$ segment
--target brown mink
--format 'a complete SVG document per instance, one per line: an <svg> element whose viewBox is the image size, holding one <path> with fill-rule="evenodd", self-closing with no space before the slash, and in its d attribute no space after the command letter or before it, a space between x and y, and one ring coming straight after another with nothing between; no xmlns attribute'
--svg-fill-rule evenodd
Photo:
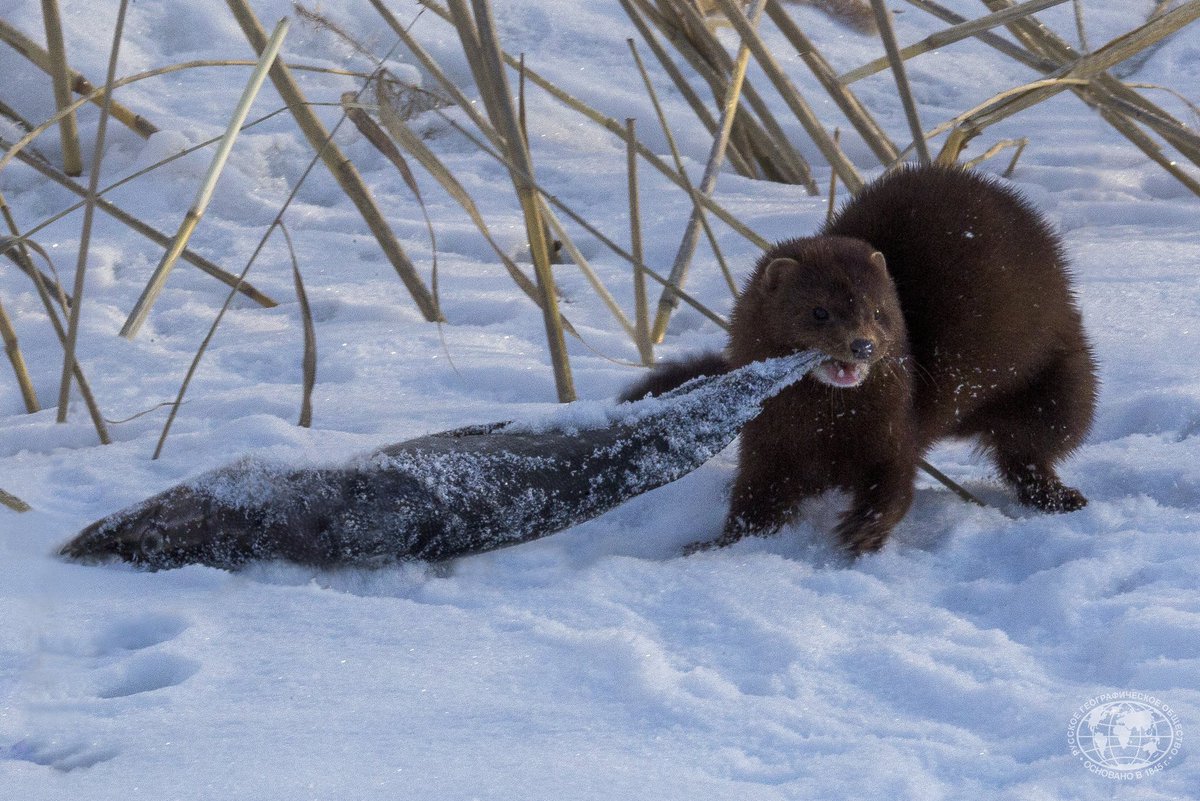
<svg viewBox="0 0 1200 801"><path fill-rule="evenodd" d="M1094 361L1076 304L1060 239L1022 196L995 179L956 167L925 166L895 169L859 192L816 236L780 242L759 259L734 307L727 351L659 368L623 394L624 399L663 392L696 375L737 367L754 360L814 348L830 357L819 369L766 404L760 416L742 429L737 473L724 532L712 545L727 545L748 534L766 535L780 529L803 499L837 487L851 492L852 502L836 530L845 546L856 553L879 549L911 503L916 465L933 443L944 437L976 437L1023 503L1060 513L1082 508L1087 498L1060 481L1054 467L1081 444L1091 425L1097 390Z"/></svg>

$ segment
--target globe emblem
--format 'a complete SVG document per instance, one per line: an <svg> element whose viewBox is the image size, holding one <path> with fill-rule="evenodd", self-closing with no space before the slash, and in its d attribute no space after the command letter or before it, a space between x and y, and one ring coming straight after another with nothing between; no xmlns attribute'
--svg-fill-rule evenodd
<svg viewBox="0 0 1200 801"><path fill-rule="evenodd" d="M1133 699L1123 699L1096 704L1071 722L1074 743L1080 757L1100 768L1118 773L1150 770L1177 751L1179 733L1176 725L1164 710L1157 705Z"/></svg>

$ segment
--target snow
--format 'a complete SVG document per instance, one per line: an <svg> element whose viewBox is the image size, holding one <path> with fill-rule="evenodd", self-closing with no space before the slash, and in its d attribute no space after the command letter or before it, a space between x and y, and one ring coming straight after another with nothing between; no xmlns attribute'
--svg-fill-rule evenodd
<svg viewBox="0 0 1200 801"><path fill-rule="evenodd" d="M199 566L155 573L63 563L54 551L89 522L241 457L293 464L342 461L382 445L472 423L548 415L555 396L539 311L519 293L462 210L414 165L436 229L444 326L425 324L352 206L319 166L287 216L316 320L319 352L313 428L298 428L303 340L287 250L273 237L249 278L281 304L270 310L236 299L200 367L159 461L149 459L184 372L225 296L225 286L181 264L134 342L116 336L162 251L103 215L97 217L82 310L80 359L107 418L115 443L101 447L77 397L66 425L49 409L28 416L6 363L0 366L0 486L34 507L25 515L0 509L0 791L3 799L324 798L992 799L1193 798L1200 781L1189 733L1200 717L1200 384L1193 359L1200 346L1198 201L1068 92L983 134L969 154L1005 137L1030 137L1013 181L1063 231L1104 382L1096 428L1063 472L1092 502L1074 514L1049 517L1018 506L967 442L945 444L929 460L997 508L972 508L922 477L913 508L883 552L848 562L830 542L839 498L819 498L782 536L681 558L683 545L719 532L735 455L729 449L691 475L554 537L436 567L415 563L374 570L317 570L267 563L234 573ZM633 116L652 150L667 151L623 40L634 32L615 2L516 0L496 4L502 40L537 70L618 120ZM290 118L281 114L243 133L192 246L227 269L240 269L311 156ZM530 88L530 138L539 180L618 242L628 241L623 144ZM208 67L145 80L117 94L163 129L147 141L111 125L103 184L221 131L248 74L247 67ZM1068 722L1091 697L1127 690L1156 696L1179 714L1184 748L1160 774L1121 783L1090 772L1067 748ZM249 50L224 5L141 0L131 6L120 74L196 58L248 58ZM568 342L584 420L635 377L636 350L573 268L558 266L565 311L585 340ZM1034 76L975 42L960 42L910 61L909 74L926 128ZM415 124L472 195L502 248L523 261L521 216L503 169L431 113ZM826 198L722 173L718 199L769 240L811 232L824 220ZM0 301L13 320L43 405L55 400L62 355L30 281L7 263L0 270ZM394 169L346 126L337 134L427 281L431 254L422 216ZM177 228L208 162L201 151L113 192L110 199L166 232ZM669 265L691 208L684 195L643 164L640 174L648 262ZM71 63L95 82L104 74L115 3L62 2ZM77 200L15 162L0 173L0 190L25 229ZM1129 79L1191 91L1200 78L1194 26L1158 49ZM809 7L791 11L841 72L880 55L879 42L844 31ZM53 111L47 79L2 46L3 100L36 122ZM370 66L327 31L297 22L283 49L292 62L362 70ZM700 177L709 139L655 64L649 65L694 179ZM1084 5L1093 48L1135 25L1154 4L1099 0ZM658 355L668 357L722 345L720 330L682 306ZM412 32L459 82L470 75L454 32L428 12ZM324 6L333 20L383 54L393 42L368 5L357 1ZM902 145L907 125L887 75L856 83L860 98ZM36 234L69 284L80 240L78 212ZM577 242L627 310L633 297L628 267L583 234ZM712 255L702 248L688 289L723 313L731 302ZM824 119L839 119L799 59L768 29L778 57ZM308 71L299 78L310 99L327 103L358 87L353 77ZM0 15L40 41L39 2L4 0ZM751 243L716 224L724 253L741 278L757 256ZM901 42L915 42L941 25L909 6L896 19ZM1071 42L1076 39L1070 2L1038 15ZM797 143L807 140L754 66L750 72ZM841 124L849 157L876 175L869 149ZM253 3L267 26L292 10L284 0ZM91 105L79 116L86 159L98 117ZM1170 94L1145 91L1193 124L1196 116ZM251 110L251 120L281 105L269 86ZM812 145L801 144L824 188L830 175ZM58 162L57 134L50 131L34 145ZM981 4L954 0L959 14L979 16ZM406 23L416 8L392 6Z"/></svg>

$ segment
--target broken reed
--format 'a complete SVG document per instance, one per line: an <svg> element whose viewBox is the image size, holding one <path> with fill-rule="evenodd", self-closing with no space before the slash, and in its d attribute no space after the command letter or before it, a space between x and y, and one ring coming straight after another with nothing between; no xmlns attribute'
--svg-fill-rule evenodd
<svg viewBox="0 0 1200 801"><path fill-rule="evenodd" d="M16 512L21 513L31 511L31 507L19 498L0 488L0 504Z"/></svg>

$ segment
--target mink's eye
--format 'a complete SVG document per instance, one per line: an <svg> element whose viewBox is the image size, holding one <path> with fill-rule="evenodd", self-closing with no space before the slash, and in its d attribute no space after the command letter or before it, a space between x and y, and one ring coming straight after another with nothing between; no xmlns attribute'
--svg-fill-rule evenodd
<svg viewBox="0 0 1200 801"><path fill-rule="evenodd" d="M818 321L827 321L829 318L829 313L824 307L815 307L812 312L814 319Z"/></svg>
<svg viewBox="0 0 1200 801"><path fill-rule="evenodd" d="M883 315L882 311L879 309L874 310L874 318L877 322L882 319Z"/></svg>

